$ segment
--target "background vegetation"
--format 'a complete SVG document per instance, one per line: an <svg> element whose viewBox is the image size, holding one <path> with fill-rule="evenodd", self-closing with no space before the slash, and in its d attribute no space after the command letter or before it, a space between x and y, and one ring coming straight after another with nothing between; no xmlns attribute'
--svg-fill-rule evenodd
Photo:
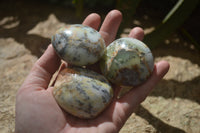
<svg viewBox="0 0 200 133"><path fill-rule="evenodd" d="M155 28L155 30L145 36L144 42L148 43L148 45L152 48L156 47L157 45L161 44L162 41L177 29L188 39L194 44L196 48L200 49L200 47L199 43L195 37L193 37L192 33L189 33L185 28L181 27L184 23L198 6L199 4L199 0L161 0L163 1L157 0L108 0L104 1L100 0L47 0L50 2L54 4L61 4L65 6L70 6L76 8L76 15L80 18L82 14L82 10L85 8L89 8L96 9L96 8L104 10L109 10L114 8L120 10L123 14L123 22L121 28L122 29L131 23L134 16L137 12L138 9L144 8L144 6L148 8L152 8L156 11L158 15L162 17L160 24ZM121 31L120 30L119 35Z"/></svg>

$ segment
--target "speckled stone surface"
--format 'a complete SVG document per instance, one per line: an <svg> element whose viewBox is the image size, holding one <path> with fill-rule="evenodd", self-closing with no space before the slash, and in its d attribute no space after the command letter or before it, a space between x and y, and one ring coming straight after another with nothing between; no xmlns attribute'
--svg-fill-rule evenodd
<svg viewBox="0 0 200 133"><path fill-rule="evenodd" d="M123 86L134 86L138 85L142 83L149 77L153 70L154 66L154 62L152 54L149 48L142 42L136 39L130 38L121 38L113 42L108 46L101 62L101 68L102 72L105 76L109 80L113 83L116 84Z"/></svg>
<svg viewBox="0 0 200 133"><path fill-rule="evenodd" d="M105 42L103 38L101 36L99 32L98 32L94 29L90 27L81 25L79 24L75 24L73 25L69 25L58 30L52 38L52 43L56 51L61 58L67 62L74 65L78 66L82 66L86 65L93 64L99 60L103 54L106 46L105 47Z"/></svg>
<svg viewBox="0 0 200 133"><path fill-rule="evenodd" d="M105 77L95 72L86 69L75 67L71 68L66 68L60 72L57 79L54 87L53 94L58 104L66 111L71 114L80 118L93 118L97 116L99 114L108 106L111 101L113 96L113 92L112 88L109 84L109 83Z"/></svg>

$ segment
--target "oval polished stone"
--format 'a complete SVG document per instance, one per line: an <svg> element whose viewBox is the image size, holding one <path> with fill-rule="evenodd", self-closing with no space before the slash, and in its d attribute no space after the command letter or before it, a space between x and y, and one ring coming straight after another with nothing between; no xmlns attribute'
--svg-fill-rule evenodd
<svg viewBox="0 0 200 133"><path fill-rule="evenodd" d="M75 24L73 25L69 25L65 27L58 30L52 38L51 40L54 48L58 55L64 60L69 63L73 65L79 66L83 66L91 64L93 64L99 60L103 54L106 46L105 47L105 42L103 38L101 36L99 32L98 32L94 29L90 27L81 25L79 24Z"/></svg>
<svg viewBox="0 0 200 133"><path fill-rule="evenodd" d="M153 70L154 66L154 62L152 54L149 48L142 42L136 39L130 38L121 38L113 42L108 46L101 62L101 68L102 72L108 80L115 84L123 86L135 86L140 84L147 80L148 78L151 74Z"/></svg>
<svg viewBox="0 0 200 133"><path fill-rule="evenodd" d="M71 68L66 68L61 71L58 76L53 90L53 94L58 104L67 112L71 114L80 118L90 119L95 117L99 114L108 106L111 101L113 96L113 92L112 88L109 83L105 77L95 72L82 68L75 67Z"/></svg>

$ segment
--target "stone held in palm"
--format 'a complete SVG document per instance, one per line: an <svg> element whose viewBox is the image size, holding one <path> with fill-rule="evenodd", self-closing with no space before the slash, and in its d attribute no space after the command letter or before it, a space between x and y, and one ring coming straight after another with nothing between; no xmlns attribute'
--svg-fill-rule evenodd
<svg viewBox="0 0 200 133"><path fill-rule="evenodd" d="M101 69L106 78L114 84L119 85L126 88L135 86L139 85L143 83L148 79L152 72L154 68L154 63L153 56L149 48L142 42L136 39L130 38L120 38L111 43L107 48L105 52L101 61Z"/></svg>
<svg viewBox="0 0 200 133"><path fill-rule="evenodd" d="M104 39L102 37L99 32L94 29L90 27L79 24L75 24L73 25L69 25L65 27L59 29L52 38L51 41L54 48L57 53L62 59L70 64L77 66L84 66L96 63L102 56L104 53L105 48L106 48Z"/></svg>
<svg viewBox="0 0 200 133"><path fill-rule="evenodd" d="M105 77L97 73L87 69L75 67L70 67L72 68L66 68L61 71L58 76L54 86L53 93L54 96L58 104L67 112L71 114L80 118L89 119L97 117L110 103L112 101L113 95L113 91L111 86Z"/></svg>

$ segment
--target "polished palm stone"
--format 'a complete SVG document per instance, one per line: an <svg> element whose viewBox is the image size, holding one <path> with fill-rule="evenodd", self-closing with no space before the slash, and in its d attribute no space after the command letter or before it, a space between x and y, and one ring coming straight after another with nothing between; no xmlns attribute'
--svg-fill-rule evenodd
<svg viewBox="0 0 200 133"><path fill-rule="evenodd" d="M136 39L130 38L121 38L117 40L116 40L110 44L107 48L105 53L101 61L101 68L102 72L108 80L115 84L123 86L136 86L146 81L151 74L153 70L154 66L154 62L152 54L149 48L142 42Z"/></svg>
<svg viewBox="0 0 200 133"><path fill-rule="evenodd" d="M71 68L66 68L61 71L58 76L53 90L53 94L58 104L67 112L71 114L80 118L84 118L88 119L96 117L99 114L108 106L111 101L113 96L113 92L112 88L109 83L105 77L93 71L82 68L75 67Z"/></svg>
<svg viewBox="0 0 200 133"><path fill-rule="evenodd" d="M69 63L73 65L79 66L83 66L91 64L93 64L99 60L103 54L106 46L105 47L105 42L103 38L101 36L99 32L98 32L94 29L90 27L81 25L79 24L75 24L73 25L69 25L58 30L52 38L52 43L55 50L62 59Z"/></svg>

